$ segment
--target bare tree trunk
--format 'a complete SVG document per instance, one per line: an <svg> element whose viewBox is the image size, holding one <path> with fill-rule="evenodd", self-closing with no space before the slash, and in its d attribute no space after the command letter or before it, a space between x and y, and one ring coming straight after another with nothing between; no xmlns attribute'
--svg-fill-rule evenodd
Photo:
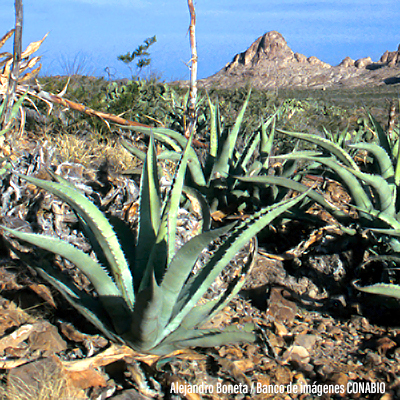
<svg viewBox="0 0 400 400"><path fill-rule="evenodd" d="M16 18L15 23L14 40L13 59L12 70L9 78L7 94L5 100L6 103L4 117L2 123L5 127L9 122L10 116L15 98L15 94L19 76L19 68L21 59L22 47L22 38L23 16L23 7L22 0L15 0L15 14Z"/></svg>
<svg viewBox="0 0 400 400"><path fill-rule="evenodd" d="M185 131L185 136L188 137L191 133L196 131L197 115L196 103L197 97L197 52L195 32L196 18L195 10L193 0L188 0L188 5L191 19L190 21L189 34L191 50L191 63L190 70L191 74L190 85L190 90L187 108L188 121L188 125Z"/></svg>

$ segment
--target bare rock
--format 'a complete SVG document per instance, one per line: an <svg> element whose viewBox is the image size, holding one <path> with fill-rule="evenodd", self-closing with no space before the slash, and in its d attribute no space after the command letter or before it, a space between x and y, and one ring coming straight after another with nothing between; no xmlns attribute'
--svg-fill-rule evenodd
<svg viewBox="0 0 400 400"><path fill-rule="evenodd" d="M381 56L380 61L381 63L386 64L387 64L389 56L389 54L390 54L388 50L386 50L384 54Z"/></svg>
<svg viewBox="0 0 400 400"><path fill-rule="evenodd" d="M307 61L307 57L304 55L299 53L295 53L294 56L296 61L300 63L306 63Z"/></svg>
<svg viewBox="0 0 400 400"><path fill-rule="evenodd" d="M57 328L53 325L46 322L42 322L43 329L37 332L33 332L29 337L29 341L31 350L39 350L46 357L59 352L63 351L67 349L67 344L62 338L58 332Z"/></svg>
<svg viewBox="0 0 400 400"><path fill-rule="evenodd" d="M234 58L232 62L225 67L228 72L239 65L248 66L250 65L254 67L265 61L276 61L282 63L295 60L293 51L291 50L286 41L280 33L276 31L270 31L257 39L245 52L237 54Z"/></svg>
<svg viewBox="0 0 400 400"><path fill-rule="evenodd" d="M355 65L355 61L349 57L347 57L349 56L345 57L339 65L341 67L346 68L353 67Z"/></svg>
<svg viewBox="0 0 400 400"><path fill-rule="evenodd" d="M312 66L316 66L324 68L330 68L329 64L323 62L316 57L312 56L307 58L305 55L293 52L282 35L276 31L270 31L260 37L244 52L237 54L233 59L233 61L225 66L225 72L231 72L240 67L256 69L260 71L265 70L270 70L275 67L280 68L301 66L298 64L307 64Z"/></svg>
<svg viewBox="0 0 400 400"><path fill-rule="evenodd" d="M361 58L355 61L354 65L356 66L354 67L361 69L366 67L371 64L372 64L372 60L371 57L363 57L365 58Z"/></svg>
<svg viewBox="0 0 400 400"><path fill-rule="evenodd" d="M380 59L380 63L385 64L391 67L393 67L399 64L400 64L400 44L397 51L389 52L388 50L382 55Z"/></svg>
<svg viewBox="0 0 400 400"><path fill-rule="evenodd" d="M330 68L331 66L331 65L320 60L316 57L314 56L310 56L312 57L308 57L307 60L310 65L316 66L324 68Z"/></svg>

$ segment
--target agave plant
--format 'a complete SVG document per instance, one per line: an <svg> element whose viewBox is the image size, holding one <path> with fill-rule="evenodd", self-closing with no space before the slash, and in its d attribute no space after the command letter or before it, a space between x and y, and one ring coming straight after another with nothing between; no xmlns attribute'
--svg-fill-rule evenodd
<svg viewBox="0 0 400 400"><path fill-rule="evenodd" d="M373 232L380 242L388 247L384 254L379 254L376 259L389 260L399 263L400 243L400 198L398 194L398 188L400 181L400 139L398 133L388 135L371 114L370 118L374 131L375 142L363 142L359 136L358 141L346 145L348 151L339 144L316 135L281 131L293 137L313 143L322 149L321 153L309 152L292 153L283 157L289 159L302 159L310 162L308 170L314 172L318 171L340 181L347 190L351 197L353 205L359 216L357 222L362 230ZM385 295L400 298L400 290L398 285L381 283L364 287L358 282L353 283L356 288L365 292ZM355 157L361 150L364 154L364 158L369 160L366 166L367 171L362 171L359 165L354 161Z"/></svg>
<svg viewBox="0 0 400 400"><path fill-rule="evenodd" d="M173 183L162 203L160 192L153 135L150 135L150 143L141 178L137 235L125 233L124 240L120 240L107 219L97 207L71 183L52 173L54 181L42 180L31 176L19 175L20 178L52 193L68 203L78 216L97 256L97 260L63 240L41 234L23 232L3 226L3 230L16 238L61 256L75 264L93 285L98 297L92 297L75 286L62 274L51 266L44 263L32 266L52 285L82 314L110 338L122 340L138 351L156 354L165 354L182 347L193 346L212 346L233 342L254 340L253 325L247 325L241 329L236 326L230 326L221 331L213 329L201 329L202 325L220 311L240 289L247 273L252 267L257 249L255 245L240 272L217 297L206 302L200 301L209 287L234 257L255 235L275 218L301 201L304 195L261 210L248 220L208 231L208 222L203 220L203 231L176 250L177 213L179 208L185 173L190 154L192 137L189 139L177 167ZM220 243L195 274L192 270L203 251L218 239ZM205 219L209 213L202 211Z"/></svg>
<svg viewBox="0 0 400 400"><path fill-rule="evenodd" d="M286 192L282 191L278 197L276 192L260 193L259 183L249 183L241 178L245 176L253 176L259 174L267 174L270 166L270 156L272 152L275 128L276 113L270 116L266 121L261 123L261 128L244 138L240 135L245 113L249 102L250 92L239 112L233 127L228 131L223 128L222 119L218 105L213 104L208 97L210 114L209 145L204 162L194 149L190 149L188 169L189 173L185 182L185 190L189 188L202 194L211 205L211 212L229 210L233 212L242 211L245 207L247 211L255 211L266 205L282 200ZM148 129L140 127L129 128L147 135L153 132L156 139L167 148L158 155L158 160L178 160L187 142L187 138L181 133L165 128ZM280 176L290 176L294 170L294 162L288 161L281 166ZM123 140L124 147L137 157L144 161L145 153Z"/></svg>
<svg viewBox="0 0 400 400"><path fill-rule="evenodd" d="M369 229L390 239L390 246L394 252L400 251L400 243L396 237L400 232L400 222L398 215L400 203L397 194L397 188L400 177L398 147L398 139L392 142L388 139L379 123L371 116L373 122L376 129L376 142L370 143L361 141L347 145L349 152L330 140L314 135L281 131L293 137L311 142L322 148L323 152L319 153L311 152L300 152L284 156L284 158L304 159L312 163L308 168L315 171L316 164L322 166L325 173L330 173L346 187L359 214L359 223L363 229ZM354 160L352 154L355 150L366 152L371 158L373 162L369 164L371 171L363 172Z"/></svg>

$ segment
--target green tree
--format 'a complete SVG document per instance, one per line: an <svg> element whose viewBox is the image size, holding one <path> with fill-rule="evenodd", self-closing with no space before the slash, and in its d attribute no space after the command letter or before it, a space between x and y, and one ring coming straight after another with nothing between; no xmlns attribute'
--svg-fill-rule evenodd
<svg viewBox="0 0 400 400"><path fill-rule="evenodd" d="M144 43L138 46L134 51L126 53L125 55L118 55L118 59L126 64L129 68L131 72L132 77L134 76L131 64L134 61L136 61L136 66L138 70L138 74L139 76L143 68L150 65L151 61L150 54L148 51L149 47L154 44L157 40L155 35L149 38L145 39Z"/></svg>

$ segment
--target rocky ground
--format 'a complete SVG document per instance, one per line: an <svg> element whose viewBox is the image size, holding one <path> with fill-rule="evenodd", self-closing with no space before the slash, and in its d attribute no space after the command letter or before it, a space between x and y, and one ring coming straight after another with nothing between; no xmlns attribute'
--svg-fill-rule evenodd
<svg viewBox="0 0 400 400"><path fill-rule="evenodd" d="M294 65L281 66L278 62L271 61L261 70L257 67L251 67L239 66L229 72L226 71L220 72L206 79L199 81L199 85L206 88L214 87L218 88L222 88L238 86L244 86L255 87L259 89L276 89L280 88L305 89L319 89L324 90L328 88L340 89L341 88L351 88L363 86L377 86L392 85L400 83L400 66L391 67L378 63L368 68L358 68L354 66L345 67L341 66L336 66L327 68L323 68L307 65L303 66L294 64Z"/></svg>
<svg viewBox="0 0 400 400"><path fill-rule="evenodd" d="M260 239L258 258L242 292L211 324L216 327L253 322L257 330L257 342L249 344L230 345L206 349L188 349L161 358L137 353L127 347L113 343L103 337L71 308L65 301L1 243L0 248L0 369L3 375L3 394L6 399L110 399L118 400L141 399L302 399L375 399L386 400L400 398L400 332L394 318L399 309L398 302L359 293L350 284L360 272L358 267L367 255L368 243L364 237L351 238L344 236L334 223L318 229L296 224L289 224ZM107 176L108 186L102 185L96 173L78 165L65 165L57 171L87 188L93 187L104 188L101 195L108 209L125 217L136 211L127 205L135 195L135 185L125 177ZM18 187L15 181L3 178L2 197L2 223L26 225L24 221L28 217L29 197L39 195L32 187ZM67 237L78 234L69 226L75 222L59 202L50 197L44 197L39 210L35 210L45 228ZM340 186L330 183L323 187L326 197L347 210L349 198ZM39 169L47 162L40 151L36 157L25 155L17 162L27 168ZM56 264L67 271L78 285L88 285L84 277L58 260ZM316 209L311 211L330 223L329 216ZM21 251L32 251L23 247Z"/></svg>

